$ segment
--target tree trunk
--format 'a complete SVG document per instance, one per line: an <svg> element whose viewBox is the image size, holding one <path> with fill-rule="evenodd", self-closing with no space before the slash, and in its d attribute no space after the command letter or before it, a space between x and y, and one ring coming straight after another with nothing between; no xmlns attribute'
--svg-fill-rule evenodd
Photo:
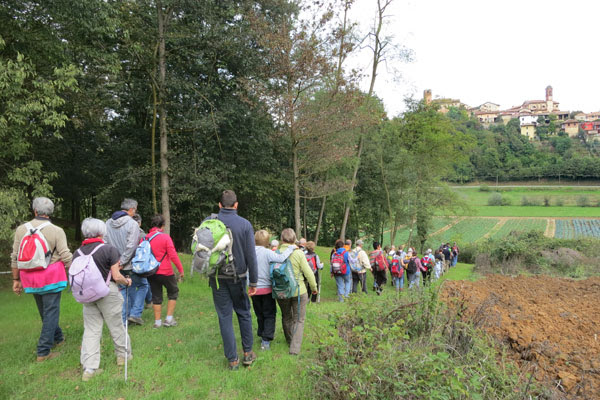
<svg viewBox="0 0 600 400"><path fill-rule="evenodd" d="M75 222L75 241L77 241L78 242L82 240L81 231L80 226L81 228L81 203L79 199L74 200Z"/></svg>
<svg viewBox="0 0 600 400"><path fill-rule="evenodd" d="M353 193L356 185L357 175L360 164L360 157L361 157L364 145L364 139L361 133L361 136L359 142L358 150L357 154L358 160L356 165L354 169L351 184L351 193ZM347 226L350 211L350 207L352 203L352 199L349 199L346 205L344 213L344 217L340 234L340 239L345 240L345 237Z"/></svg>
<svg viewBox="0 0 600 400"><path fill-rule="evenodd" d="M295 230L296 235L299 239L301 233L300 202L300 182L298 160L298 153L297 144L295 140L295 136L292 131L292 159L293 169L294 191L294 208Z"/></svg>
<svg viewBox="0 0 600 400"><path fill-rule="evenodd" d="M158 214L157 198L156 175L156 157L155 149L156 127L158 101L157 96L156 86L152 82L153 104L153 116L152 120L151 141L151 163L152 185L152 202L153 210L154 214Z"/></svg>
<svg viewBox="0 0 600 400"><path fill-rule="evenodd" d="M324 213L325 209L327 196L324 196L323 198L320 212L316 229L314 238L315 246L318 242L319 236L323 218Z"/></svg>
<svg viewBox="0 0 600 400"><path fill-rule="evenodd" d="M303 213L303 237L307 239L307 200L305 196L304 200Z"/></svg>
<svg viewBox="0 0 600 400"><path fill-rule="evenodd" d="M159 102L158 111L159 115L160 143L160 158L161 180L161 196L162 214L165 220L164 231L166 234L170 234L170 214L169 191L168 162L168 138L166 100L166 62L165 39L165 24L167 16L163 11L161 1L157 1L159 46L158 51L159 77Z"/></svg>
<svg viewBox="0 0 600 400"><path fill-rule="evenodd" d="M93 218L97 218L97 203L96 196L94 195L92 195L91 200L91 215Z"/></svg>
<svg viewBox="0 0 600 400"><path fill-rule="evenodd" d="M398 217L396 213L393 224L393 228L390 234L391 240L391 244L394 246L397 233L398 225Z"/></svg>

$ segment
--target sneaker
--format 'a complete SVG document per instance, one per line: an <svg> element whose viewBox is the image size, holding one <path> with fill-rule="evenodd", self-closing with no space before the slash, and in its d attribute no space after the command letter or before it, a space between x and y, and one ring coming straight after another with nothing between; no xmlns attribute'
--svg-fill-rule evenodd
<svg viewBox="0 0 600 400"><path fill-rule="evenodd" d="M125 364L125 357L119 356L117 356L117 362L116 360L117 366L124 366ZM127 358L128 361L131 361L133 357L132 357L131 353Z"/></svg>
<svg viewBox="0 0 600 400"><path fill-rule="evenodd" d="M249 351L251 352L245 352L244 355L242 362L243 365L246 366L250 366L257 358L257 357L254 351Z"/></svg>
<svg viewBox="0 0 600 400"><path fill-rule="evenodd" d="M61 353L59 352L52 352L44 356L37 356L36 360L37 362L41 362L52 359L56 357Z"/></svg>
<svg viewBox="0 0 600 400"><path fill-rule="evenodd" d="M91 372L84 371L82 377L82 381L88 381L93 377L102 373L103 371L103 370L99 368Z"/></svg>
<svg viewBox="0 0 600 400"><path fill-rule="evenodd" d="M130 316L128 319L129 322L133 324L142 325L143 325L143 321L140 317L136 317Z"/></svg>
<svg viewBox="0 0 600 400"><path fill-rule="evenodd" d="M153 329L157 329L162 327L163 324L161 323L160 325L155 322L153 325Z"/></svg>
<svg viewBox="0 0 600 400"><path fill-rule="evenodd" d="M236 359L235 361L231 362L229 362L229 370L234 371L238 370L239 368L239 360Z"/></svg>
<svg viewBox="0 0 600 400"><path fill-rule="evenodd" d="M261 350L270 350L270 341L261 340Z"/></svg>
<svg viewBox="0 0 600 400"><path fill-rule="evenodd" d="M162 324L166 327L173 327L177 326L177 322L174 318L170 321L165 320Z"/></svg>

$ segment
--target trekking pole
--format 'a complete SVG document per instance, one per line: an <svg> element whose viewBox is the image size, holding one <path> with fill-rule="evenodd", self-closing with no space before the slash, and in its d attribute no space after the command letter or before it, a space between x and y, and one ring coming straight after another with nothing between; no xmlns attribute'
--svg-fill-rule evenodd
<svg viewBox="0 0 600 400"><path fill-rule="evenodd" d="M128 333L128 318L126 318L125 323L125 351L124 378L125 382L127 382L128 360L128 340L129 342ZM128 292L129 286L126 286L126 307L125 305L126 313L126 317L128 313Z"/></svg>

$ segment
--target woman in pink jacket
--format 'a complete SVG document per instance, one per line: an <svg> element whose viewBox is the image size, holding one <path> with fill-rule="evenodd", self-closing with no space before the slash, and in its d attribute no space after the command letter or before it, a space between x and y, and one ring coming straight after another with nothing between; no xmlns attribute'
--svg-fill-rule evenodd
<svg viewBox="0 0 600 400"><path fill-rule="evenodd" d="M166 327L175 327L177 323L173 316L179 291L177 283L177 278L175 277L171 263L175 264L182 279L184 275L183 267L174 246L172 239L169 235L163 233L163 229L165 221L163 215L157 215L152 218L151 223L152 227L145 238L148 239L152 238L150 244L154 257L160 261L160 265L156 273L148 277L149 282L152 294L152 299L155 322L152 328L159 328L164 325ZM162 322L161 317L163 297L163 287L166 288L168 299L166 320Z"/></svg>

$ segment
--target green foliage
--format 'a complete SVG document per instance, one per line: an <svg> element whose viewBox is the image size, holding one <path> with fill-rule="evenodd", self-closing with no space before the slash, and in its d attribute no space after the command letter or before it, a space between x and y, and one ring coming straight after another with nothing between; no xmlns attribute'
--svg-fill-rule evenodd
<svg viewBox="0 0 600 400"><path fill-rule="evenodd" d="M587 196L578 196L576 200L577 206L581 207L585 207L589 206L589 200Z"/></svg>
<svg viewBox="0 0 600 400"><path fill-rule="evenodd" d="M490 185L482 184L479 187L479 191L482 192L489 192L491 190L489 186Z"/></svg>
<svg viewBox="0 0 600 400"><path fill-rule="evenodd" d="M488 199L488 205L491 206L506 206L511 205L511 202L509 198L505 197L500 193L496 192L491 195Z"/></svg>
<svg viewBox="0 0 600 400"><path fill-rule="evenodd" d="M502 358L498 360L496 351L489 340L473 327L478 321L463 322L458 317L460 307L454 311L447 310L437 298L437 286L426 290L410 292L405 296L352 297L344 311L334 314L330 319L337 332L321 336L318 348L318 356L310 374L319 382L313 390L314 398L342 399L365 398L383 399L402 398L453 399L468 398L478 399L491 398L521 398L524 384L520 383L514 367Z"/></svg>

